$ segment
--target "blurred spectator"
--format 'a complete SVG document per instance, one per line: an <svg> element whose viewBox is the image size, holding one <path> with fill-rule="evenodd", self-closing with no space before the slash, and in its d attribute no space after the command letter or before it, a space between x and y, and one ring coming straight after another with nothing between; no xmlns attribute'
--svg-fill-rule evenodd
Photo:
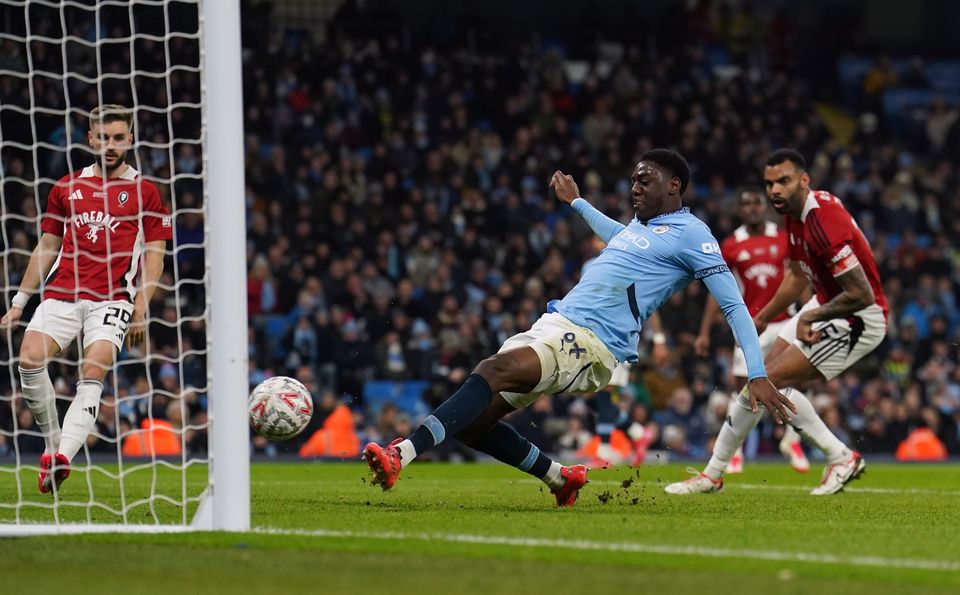
<svg viewBox="0 0 960 595"><path fill-rule="evenodd" d="M377 15L348 1L349 9L330 21L330 35L281 44L277 23L244 5L244 110L250 381L285 373L309 380L318 402L317 417L302 437L285 446L254 439L257 451L295 451L328 420L327 395L345 395L331 411L349 409L354 430L384 444L420 420L386 404L377 416L362 399L368 380L427 381L429 405L445 399L478 361L532 321L577 281L582 266L601 249L582 220L554 199L544 183L556 168L574 173L588 199L616 219L629 219L629 175L641 151L665 144L685 152L695 171L684 202L722 238L737 225L730 198L737 186L758 182L765 154L779 145L799 147L810 161L814 187L835 191L857 220L875 250L891 306L889 342L834 384L816 383L811 390L830 395L825 417L864 451L890 452L918 427L933 428L946 449L958 453L960 298L960 127L956 106L938 98L917 114L914 136L890 127L880 101L885 89L929 87L922 58L899 77L889 56L880 57L865 74L849 143L833 137L813 106L819 92L802 71L835 72L793 47L801 28L784 10L758 11L737 4L707 11L684 5L692 34L606 40L603 53L590 41L553 50L522 36L473 46L466 35L442 44L430 34L401 37L395 25L376 33ZM144 147L137 164L148 175L172 181L167 188L178 241L153 307L149 349L124 352L115 377L116 415L102 406L97 431L126 441L128 432L153 418L176 427L206 423L205 314L203 243L203 184L190 176L205 167L199 146L174 139L200 139L199 110L177 109L168 117L141 110L138 136L165 148ZM705 295L698 283L660 308L672 351L666 366L650 366L645 341L623 394L632 401L618 426L630 438L696 455L706 453L722 412L721 396L735 390L728 377L732 339L716 340L709 359L694 357L691 346ZM13 148L2 155L4 207L17 216L4 220L9 284L15 284L37 235L35 222L50 180L63 176L63 165ZM582 406L547 397L511 420L540 445L575 452L593 437L591 418ZM138 101L199 100L199 76L180 72L166 79L138 81ZM37 128L4 126L5 138L28 144L39 138L73 139L82 123L38 117ZM58 109L64 90L40 83L32 98L26 86L0 86L0 104ZM33 421L5 397L0 406L0 430ZM0 60L14 70L25 68L24 49L5 39ZM70 396L76 373L71 366L50 365L61 394ZM174 38L171 61L195 63L196 45ZM32 55L34 69L60 71L55 52ZM117 102L133 103L128 84L105 81ZM204 448L205 431L187 428L188 448ZM129 57L116 57L103 66L113 73L129 69ZM43 441L22 433L17 438L27 452ZM14 353L17 345L0 336L0 355ZM70 105L89 105L97 97L83 91ZM0 378L0 394L15 394L10 378ZM146 368L138 357L163 355Z"/></svg>

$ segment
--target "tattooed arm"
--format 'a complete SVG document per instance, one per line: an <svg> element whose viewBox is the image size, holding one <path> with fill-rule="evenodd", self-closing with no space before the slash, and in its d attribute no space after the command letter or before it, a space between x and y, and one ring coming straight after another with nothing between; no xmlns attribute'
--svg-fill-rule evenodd
<svg viewBox="0 0 960 595"><path fill-rule="evenodd" d="M862 266L858 265L835 277L843 291L827 303L801 314L797 328L797 338L808 343L815 343L821 339L821 331L812 331L812 324L815 322L845 317L875 303L875 295L870 285Z"/></svg>

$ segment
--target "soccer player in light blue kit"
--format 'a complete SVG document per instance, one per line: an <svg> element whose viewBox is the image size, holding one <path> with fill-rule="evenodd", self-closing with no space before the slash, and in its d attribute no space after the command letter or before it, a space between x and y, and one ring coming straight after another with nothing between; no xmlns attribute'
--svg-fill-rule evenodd
<svg viewBox="0 0 960 595"><path fill-rule="evenodd" d="M655 149L644 153L633 174L632 201L636 217L626 226L606 216L582 199L572 177L556 171L550 182L559 199L571 205L607 245L565 298L548 303L548 311L528 331L509 338L497 354L480 362L458 391L440 406L407 439L398 439L385 448L370 442L362 454L374 475L373 482L387 491L396 483L401 470L421 453L450 437L543 480L555 496L558 506L572 506L586 481L587 467L580 465L565 467L547 457L500 418L531 403L545 393L594 392L607 385L618 362L637 362L637 346L642 323L674 293L696 279L702 279L720 306L746 357L750 379L746 386L754 412L761 402L779 423L789 421L793 405L767 380L756 330L733 277L720 254L719 245L706 225L682 207L681 197L689 181L690 169L684 158L673 150Z"/></svg>

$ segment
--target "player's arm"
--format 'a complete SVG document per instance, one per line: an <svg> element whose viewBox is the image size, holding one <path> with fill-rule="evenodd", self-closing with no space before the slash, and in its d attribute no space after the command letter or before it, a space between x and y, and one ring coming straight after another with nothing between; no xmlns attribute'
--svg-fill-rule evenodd
<svg viewBox="0 0 960 595"><path fill-rule="evenodd" d="M747 385L753 411L757 412L757 401L764 405L777 423L789 423L791 419L789 412L797 413L795 406L787 399L769 382L763 362L762 353L757 332L734 277L724 265L724 270L701 278L714 298L732 330L737 342L744 354L747 364L749 381Z"/></svg>
<svg viewBox="0 0 960 595"><path fill-rule="evenodd" d="M142 343L145 337L146 326L144 321L148 307L164 269L164 261L166 242L165 240L146 242L144 257L144 264L141 279L141 287L134 300L134 308L129 331L127 337L128 345L133 346Z"/></svg>
<svg viewBox="0 0 960 595"><path fill-rule="evenodd" d="M783 279L775 294L771 299L757 314L754 319L758 332L762 332L770 321L800 299L809 285L809 280L797 261L790 260L785 270Z"/></svg>
<svg viewBox="0 0 960 595"><path fill-rule="evenodd" d="M814 343L822 339L822 331L813 331L812 324L816 322L849 316L875 303L875 294L862 267L859 263L834 276L843 291L825 304L802 313L798 319L797 332L797 338L808 343Z"/></svg>
<svg viewBox="0 0 960 595"><path fill-rule="evenodd" d="M626 226L605 215L580 196L578 187L572 177L557 170L551 178L550 185L556 192L558 199L572 206L585 220L594 232L606 244Z"/></svg>
<svg viewBox="0 0 960 595"><path fill-rule="evenodd" d="M62 244L62 237L45 231L41 236L32 253L20 284L19 290L12 300L11 309L5 314L0 323L6 325L14 322L19 319L26 304L39 287L42 279L45 279L57 257Z"/></svg>
<svg viewBox="0 0 960 595"><path fill-rule="evenodd" d="M753 411L758 411L757 402L762 403L777 423L790 422L790 411L797 413L794 405L780 393L767 378L758 335L735 278L720 255L719 245L706 228L699 229L690 226L681 239L684 247L675 255L685 268L697 279L702 280L711 294L715 298L744 354L747 364L749 381L747 385Z"/></svg>

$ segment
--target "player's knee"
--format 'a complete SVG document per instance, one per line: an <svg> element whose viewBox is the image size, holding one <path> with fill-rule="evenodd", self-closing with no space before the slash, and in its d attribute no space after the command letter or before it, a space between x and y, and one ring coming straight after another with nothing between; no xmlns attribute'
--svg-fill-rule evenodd
<svg viewBox="0 0 960 595"><path fill-rule="evenodd" d="M509 381L511 373L514 367L509 357L506 357L502 354L496 354L485 359L479 363L473 371L473 373L481 376L486 380L494 393L499 392L505 384Z"/></svg>
<svg viewBox="0 0 960 595"><path fill-rule="evenodd" d="M25 341L21 347L20 354L20 360L19 364L22 369L38 369L44 367L48 358L44 353L42 347Z"/></svg>
<svg viewBox="0 0 960 595"><path fill-rule="evenodd" d="M85 380L95 380L102 381L105 377L109 368L98 362L85 362L81 369L81 378Z"/></svg>

